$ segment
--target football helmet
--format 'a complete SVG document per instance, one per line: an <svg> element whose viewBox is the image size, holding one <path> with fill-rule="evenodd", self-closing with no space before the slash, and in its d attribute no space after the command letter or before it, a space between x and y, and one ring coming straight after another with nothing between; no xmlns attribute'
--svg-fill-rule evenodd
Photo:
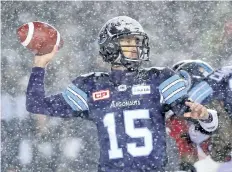
<svg viewBox="0 0 232 172"><path fill-rule="evenodd" d="M172 69L177 72L178 71L183 70L187 72L191 75L192 78L199 79L203 79L205 78L214 72L214 69L207 63L203 61L199 60L183 60L173 65Z"/></svg>
<svg viewBox="0 0 232 172"><path fill-rule="evenodd" d="M106 22L99 32L98 39L99 49L100 47L99 53L105 62L111 63L113 65L121 65L125 67L129 70L137 70L140 66L143 60L144 61L148 61L149 59L149 53L150 49L149 44L149 39L147 35L144 31L140 23L133 19L129 17L125 16L118 16ZM137 51L133 52L134 53L138 54L136 58L127 57L124 52L123 47L132 47ZM136 41L135 45L121 45L120 40L124 39L127 38L129 39L132 38L136 40Z"/></svg>

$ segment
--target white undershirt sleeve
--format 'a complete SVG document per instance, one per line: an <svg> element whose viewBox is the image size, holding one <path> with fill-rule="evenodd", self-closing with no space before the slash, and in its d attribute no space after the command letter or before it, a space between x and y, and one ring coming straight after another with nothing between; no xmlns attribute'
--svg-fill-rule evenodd
<svg viewBox="0 0 232 172"><path fill-rule="evenodd" d="M212 132L216 130L218 126L218 118L217 111L211 109L207 109L207 110L209 114L210 115L211 115L212 120L208 121L209 120L198 120L202 128L206 130L208 132Z"/></svg>

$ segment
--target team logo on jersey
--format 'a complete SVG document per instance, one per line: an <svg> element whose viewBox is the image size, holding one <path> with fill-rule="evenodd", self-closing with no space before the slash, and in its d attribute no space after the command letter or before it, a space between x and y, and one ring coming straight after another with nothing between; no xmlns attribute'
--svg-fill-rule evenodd
<svg viewBox="0 0 232 172"><path fill-rule="evenodd" d="M118 91L126 91L127 90L127 86L125 85L119 85L118 87Z"/></svg>
<svg viewBox="0 0 232 172"><path fill-rule="evenodd" d="M110 91L108 90L100 90L102 91L93 92L92 95L94 101L99 100L108 99L110 96Z"/></svg>
<svg viewBox="0 0 232 172"><path fill-rule="evenodd" d="M135 95L146 94L150 94L151 92L150 85L134 85L132 88L132 94Z"/></svg>
<svg viewBox="0 0 232 172"><path fill-rule="evenodd" d="M121 107L130 106L134 106L142 104L140 102L140 100L127 100L125 101L112 101L111 105L109 106L112 108Z"/></svg>

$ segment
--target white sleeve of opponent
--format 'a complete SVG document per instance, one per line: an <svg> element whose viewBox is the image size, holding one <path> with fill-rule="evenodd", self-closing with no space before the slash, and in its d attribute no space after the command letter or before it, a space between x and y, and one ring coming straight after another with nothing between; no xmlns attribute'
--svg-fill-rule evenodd
<svg viewBox="0 0 232 172"><path fill-rule="evenodd" d="M208 132L212 132L216 130L218 126L218 118L217 111L211 109L207 109L208 112L212 119L210 121L206 120L198 120L202 128L206 130Z"/></svg>

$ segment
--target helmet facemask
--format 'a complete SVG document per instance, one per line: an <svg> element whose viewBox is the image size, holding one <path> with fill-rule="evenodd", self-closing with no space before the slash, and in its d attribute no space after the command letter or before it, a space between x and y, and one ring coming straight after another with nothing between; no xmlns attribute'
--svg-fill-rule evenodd
<svg viewBox="0 0 232 172"><path fill-rule="evenodd" d="M135 70L139 68L143 61L148 61L149 59L149 53L148 38L147 36L141 33L142 34L134 33L136 34L125 35L121 35L116 38L116 39L118 46L118 56L115 60L110 63L113 65L122 65L128 69L129 70Z"/></svg>

